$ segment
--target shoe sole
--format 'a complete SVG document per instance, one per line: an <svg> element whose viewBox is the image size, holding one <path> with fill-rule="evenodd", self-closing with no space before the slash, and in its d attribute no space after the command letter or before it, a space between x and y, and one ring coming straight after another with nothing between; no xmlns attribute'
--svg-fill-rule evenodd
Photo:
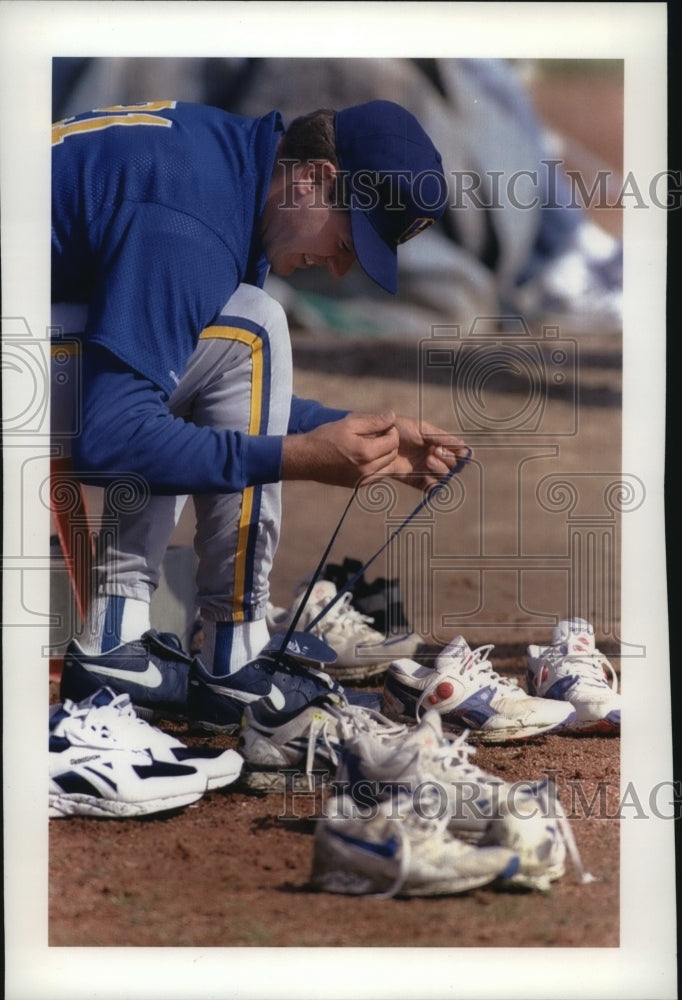
<svg viewBox="0 0 682 1000"><path fill-rule="evenodd" d="M285 768L275 771L266 771L250 770L246 767L243 771L241 778L241 786L247 790L268 793L297 792L310 793L311 790L307 775L303 772ZM313 789L315 786L315 774L313 774Z"/></svg>
<svg viewBox="0 0 682 1000"><path fill-rule="evenodd" d="M58 796L50 794L48 818L66 818L76 816L83 816L97 818L134 818L150 814L178 809L198 801L204 793L199 791L165 798L135 803L111 800L104 800L85 795Z"/></svg>
<svg viewBox="0 0 682 1000"><path fill-rule="evenodd" d="M402 885L395 894L395 898L422 898L463 894L490 884L502 879L506 881L504 873L489 873L484 875L455 877L451 876L441 880L435 879L430 883L411 887ZM385 895L389 890L373 884L367 876L355 876L353 872L344 871L316 874L311 879L311 886L314 890L336 894L355 895Z"/></svg>
<svg viewBox="0 0 682 1000"><path fill-rule="evenodd" d="M386 673L391 661L380 664L373 664L369 666L339 667L327 665L326 672L335 680L342 682L352 682L358 684L373 681Z"/></svg>
<svg viewBox="0 0 682 1000"><path fill-rule="evenodd" d="M549 733L569 732L564 723L554 723L549 726L535 726L512 730L478 730L467 727L457 727L441 717L441 722L444 734L459 736L466 732L468 741L472 743L499 743L519 741ZM414 728L419 722L415 717L400 713L393 713L383 704L382 713L394 721L403 723Z"/></svg>
<svg viewBox="0 0 682 1000"><path fill-rule="evenodd" d="M615 725L605 720L596 720L598 721L587 722L580 724L574 723L567 728L567 732L574 734L584 735L593 734L619 736L621 731L620 725Z"/></svg>
<svg viewBox="0 0 682 1000"><path fill-rule="evenodd" d="M509 742L516 742L531 738L548 734L567 734L569 730L564 723L555 723L548 726L535 726L512 730L469 730L467 738L470 742L488 743L493 744ZM444 722L442 731L460 735L464 730L449 729Z"/></svg>

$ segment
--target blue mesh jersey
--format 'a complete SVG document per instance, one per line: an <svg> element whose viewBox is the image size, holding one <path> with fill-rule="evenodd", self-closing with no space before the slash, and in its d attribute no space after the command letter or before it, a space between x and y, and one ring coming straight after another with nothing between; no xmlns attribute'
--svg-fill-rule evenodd
<svg viewBox="0 0 682 1000"><path fill-rule="evenodd" d="M263 286L268 266L260 245L258 224L268 191L277 145L283 131L281 116L275 111L253 120L211 107L172 101L161 101L131 106L96 109L53 125L52 212L52 300L89 303L85 340L103 346L170 396L203 329L212 323L240 282Z"/></svg>
<svg viewBox="0 0 682 1000"><path fill-rule="evenodd" d="M281 471L282 437L198 426L172 415L166 405L203 331L212 326L241 282L262 287L269 267L260 243L259 226L283 129L280 113L275 111L254 120L207 106L162 100L133 106L97 109L53 125L52 256L52 301L88 304L83 363L83 422L73 445L73 462L80 479L103 486L105 476L115 479L123 469L143 475L153 492L175 494L238 491L252 485L278 481ZM346 414L310 400L292 399L288 433L301 433Z"/></svg>

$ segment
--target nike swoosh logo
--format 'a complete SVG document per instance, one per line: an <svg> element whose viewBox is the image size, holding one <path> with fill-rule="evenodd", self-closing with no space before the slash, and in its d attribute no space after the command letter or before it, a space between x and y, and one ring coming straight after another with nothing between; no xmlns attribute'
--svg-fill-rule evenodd
<svg viewBox="0 0 682 1000"><path fill-rule="evenodd" d="M286 704L286 700L284 695L278 687L272 685L270 691L265 695L258 694L235 689L229 690L222 686L207 684L209 688L218 694L225 697L230 697L246 704L260 700L265 697L269 698L276 710L283 710Z"/></svg>
<svg viewBox="0 0 682 1000"><path fill-rule="evenodd" d="M163 677L160 670L154 663L149 661L144 672L137 672L109 667L102 666L98 664L83 662L81 664L84 668L99 674L150 688L160 687L163 681Z"/></svg>
<svg viewBox="0 0 682 1000"><path fill-rule="evenodd" d="M398 839L395 835L391 835L383 842L376 843L347 834L340 830L333 829L329 829L329 833L346 843L378 856L391 859L395 857L398 851L400 844Z"/></svg>

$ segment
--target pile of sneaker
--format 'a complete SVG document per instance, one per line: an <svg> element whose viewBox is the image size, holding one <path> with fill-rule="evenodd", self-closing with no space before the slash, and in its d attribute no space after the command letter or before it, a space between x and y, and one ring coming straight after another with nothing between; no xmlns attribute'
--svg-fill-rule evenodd
<svg viewBox="0 0 682 1000"><path fill-rule="evenodd" d="M68 700L51 708L49 722L49 817L56 818L80 815L94 817L124 818L174 810L196 802L207 790L227 786L239 777L243 762L237 751L185 746L181 741L149 724L137 716L128 695L115 693L111 688L103 687L78 703Z"/></svg>
<svg viewBox="0 0 682 1000"><path fill-rule="evenodd" d="M565 873L567 852L572 857L580 883L594 881L584 869L575 841L552 784L548 781L508 783L473 766L469 759L476 750L461 737L452 742L443 736L439 714L433 709L427 712L415 730L399 744L378 740L371 729L347 734L341 747L332 796L324 817L316 827L311 886L335 893L386 895L436 895L461 892L490 883L502 888L545 891Z"/></svg>
<svg viewBox="0 0 682 1000"><path fill-rule="evenodd" d="M510 783L475 766L475 741L504 742L553 733L620 731L620 704L615 671L595 646L594 629L580 618L558 623L547 646L528 646L527 690L493 670L490 645L473 649L458 635L428 667L404 655L389 661L381 697L344 689L329 672L342 649L342 668L354 674L369 624L343 597L327 609L337 590L333 581L319 581L301 618L311 627L288 634L298 607L279 616L285 631L275 633L257 658L230 676L212 677L197 657L185 654L175 636L153 632L100 656L88 656L73 642L67 653L61 680L62 703L50 716L50 815L135 816L176 808L196 801L207 790L239 780L245 788L267 793L289 788L324 789L325 814L316 827L311 885L323 891L391 896L461 893L483 885L544 890L564 874L569 855L583 883L589 880L553 785L545 780ZM187 720L191 728L210 733L239 734L238 751L198 750L151 726L150 720L161 717ZM374 632L385 661L387 639Z"/></svg>

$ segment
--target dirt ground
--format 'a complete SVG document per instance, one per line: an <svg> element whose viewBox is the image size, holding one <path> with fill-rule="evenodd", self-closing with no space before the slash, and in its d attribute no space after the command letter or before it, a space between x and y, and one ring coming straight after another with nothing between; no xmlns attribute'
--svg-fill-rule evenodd
<svg viewBox="0 0 682 1000"><path fill-rule="evenodd" d="M620 938L619 835L620 739L610 737L546 736L516 744L478 748L475 763L509 780L538 778L553 771L586 869L598 880L581 886L571 866L547 894L477 891L451 898L384 900L326 895L309 891L314 820L320 798L248 794L239 785L207 794L198 804L175 814L141 821L51 820L49 847L49 944L59 948L379 948L618 948ZM569 337L576 361L561 392L552 393L537 435L471 433L477 456L465 473L467 486L380 558L367 576L398 572L409 618L434 650L461 631L472 645L495 643L494 662L499 671L523 679L526 644L548 639L553 621L576 605L595 622L600 646L620 672L618 561L619 512L603 502L605 479L620 473L620 336ZM458 422L449 385L413 378L419 364L418 345L343 343L295 338L296 392L348 407L418 412L449 427ZM295 582L314 568L347 500L344 491L289 483L284 490L284 528L272 582L274 603L289 604ZM403 486L387 501L359 502L349 514L330 558L367 558L419 498ZM615 80L601 104L591 95L592 134L603 128L611 141L622 125L620 84ZM513 425L523 387L512 381L495 383L485 402ZM572 560L572 551L584 544L585 563L598 560L596 575ZM186 543L191 533L187 511L178 536ZM561 106L542 90L547 108Z"/></svg>
<svg viewBox="0 0 682 1000"><path fill-rule="evenodd" d="M365 947L391 946L477 947L619 946L619 824L616 818L620 781L619 738L547 736L517 744L477 749L476 764L511 781L534 779L555 771L561 800L572 821L584 866L600 880L581 886L571 868L549 893L521 895L480 890L459 898L398 901L346 898L309 892L314 816L321 798L298 796L291 803L282 795L254 796L235 786L206 795L198 804L170 817L120 822L80 819L50 822L50 944L54 946ZM495 453L494 489L482 489L486 502L485 552L507 555L481 555L479 509L440 512L428 527L435 551L455 532L458 545L446 550L432 583L422 578L409 560L398 565L409 618L416 620L420 595L431 592L431 652L462 630L472 646L493 641L495 668L523 682L525 644L548 638L550 615L562 615L567 605L567 571L552 569L552 559L564 566L565 522L558 536L556 515L518 514L533 521L533 544L544 570L516 556L518 524L495 513L495 503L510 504L510 487L527 492L517 448L485 440L475 454ZM559 467L563 477L594 471L596 488L603 486L598 471L616 462L620 435L618 336L582 346L579 380L595 404L581 407L579 431L561 445ZM346 492L290 483L285 490L284 529L273 580L274 601L289 602L295 581L314 568L346 501ZM322 387L330 403L394 405L399 412L414 411L416 385L405 379L358 375L320 372L339 349L336 343L310 345L297 341L296 391L305 396ZM391 524L385 513L358 505L351 510L329 558L366 557L381 545ZM599 644L619 670L618 621L609 620L609 608L591 607L593 620L609 625ZM449 391L435 385L428 390L434 417L447 425L453 401ZM554 419L570 418L573 402L558 399ZM387 347L356 344L353 367L367 354ZM419 497L406 487L398 499L414 506ZM192 511L187 511L177 533L186 540ZM402 351L407 358L412 347L392 345L394 366ZM494 393L499 405L513 405L513 394ZM367 577L387 573L389 565L382 560ZM458 550L470 553L460 568ZM538 461L543 476L548 461ZM589 503L585 486L580 501ZM80 860L74 877L73 856ZM179 737L193 741L176 726ZM609 357L613 365L595 364ZM234 738L219 741L234 747Z"/></svg>

